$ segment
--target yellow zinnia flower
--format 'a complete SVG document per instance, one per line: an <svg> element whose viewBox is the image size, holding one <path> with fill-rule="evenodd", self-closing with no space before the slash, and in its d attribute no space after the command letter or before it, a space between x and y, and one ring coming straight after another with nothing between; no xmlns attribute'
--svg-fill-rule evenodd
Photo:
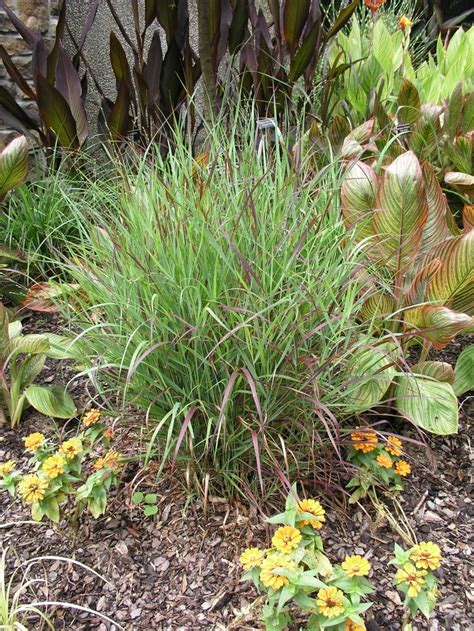
<svg viewBox="0 0 474 631"><path fill-rule="evenodd" d="M302 535L298 529L291 526L284 526L277 529L272 539L272 545L280 552L290 554L293 550L297 548L302 539Z"/></svg>
<svg viewBox="0 0 474 631"><path fill-rule="evenodd" d="M298 528L302 528L307 525L311 526L315 529L321 529L326 519L325 516L325 511L321 505L320 502L312 499L304 499L299 502L298 507L298 511L314 515L314 518L301 520L298 524Z"/></svg>
<svg viewBox="0 0 474 631"><path fill-rule="evenodd" d="M11 459L3 463L0 463L0 476L3 476L9 473L13 470L15 466L15 462Z"/></svg>
<svg viewBox="0 0 474 631"><path fill-rule="evenodd" d="M18 486L19 493L26 503L32 504L43 499L48 486L48 481L35 474L31 474L23 477Z"/></svg>
<svg viewBox="0 0 474 631"><path fill-rule="evenodd" d="M389 455L385 453L382 453L377 456L376 461L378 465L384 468L392 468L393 464L392 460Z"/></svg>
<svg viewBox="0 0 474 631"><path fill-rule="evenodd" d="M335 587L329 587L318 590L316 602L320 613L326 617L331 618L341 615L344 611L343 592Z"/></svg>
<svg viewBox="0 0 474 631"><path fill-rule="evenodd" d="M97 423L100 419L101 415L101 413L98 409L92 408L85 414L83 418L82 423L85 427L88 427L92 425Z"/></svg>
<svg viewBox="0 0 474 631"><path fill-rule="evenodd" d="M355 555L351 556L348 556L342 564L342 568L348 575L352 577L357 576L366 576L370 573L371 566L368 560L359 555Z"/></svg>
<svg viewBox="0 0 474 631"><path fill-rule="evenodd" d="M42 470L46 476L52 479L56 478L64 472L64 467L66 463L64 457L60 454L56 454L51 456L45 460L42 466Z"/></svg>
<svg viewBox="0 0 474 631"><path fill-rule="evenodd" d="M37 451L41 444L45 440L45 436L42 433L36 432L31 434L23 438L25 450L33 452Z"/></svg>
<svg viewBox="0 0 474 631"><path fill-rule="evenodd" d="M401 440L394 436L389 436L388 439L387 444L384 449L391 454L396 457L400 456L403 450L403 444Z"/></svg>
<svg viewBox="0 0 474 631"><path fill-rule="evenodd" d="M83 448L81 440L78 438L72 438L67 440L61 444L60 449L65 455L68 460L72 459L77 455L83 452Z"/></svg>
<svg viewBox="0 0 474 631"><path fill-rule="evenodd" d="M260 567L263 560L265 556L265 551L261 550L256 547L245 549L241 555L239 559L240 563L246 571L250 570L255 567Z"/></svg>
<svg viewBox="0 0 474 631"><path fill-rule="evenodd" d="M434 570L440 567L441 561L441 550L437 544L430 542L422 542L414 547L410 555L410 559L414 561L417 568L421 568Z"/></svg>
<svg viewBox="0 0 474 631"><path fill-rule="evenodd" d="M394 469L397 474L403 477L405 477L411 473L411 468L410 464L403 460L399 460L395 465Z"/></svg>
<svg viewBox="0 0 474 631"><path fill-rule="evenodd" d="M96 471L103 469L116 469L121 466L122 456L119 452L112 450L105 455L106 456L100 457L96 460L93 465Z"/></svg>
<svg viewBox="0 0 474 631"><path fill-rule="evenodd" d="M378 440L376 433L370 430L369 428L357 427L355 432L351 434L353 445L356 450L361 451L365 453L369 453L373 451L376 447Z"/></svg>
<svg viewBox="0 0 474 631"><path fill-rule="evenodd" d="M365 625L358 625L348 618L345 623L345 631L366 631L366 629Z"/></svg>
<svg viewBox="0 0 474 631"><path fill-rule="evenodd" d="M288 584L289 581L287 577L279 574L280 569L296 571L298 565L293 561L289 555L276 553L267 556L261 563L260 579L263 585L268 588L272 588L275 591Z"/></svg>
<svg viewBox="0 0 474 631"><path fill-rule="evenodd" d="M415 598L421 590L422 586L425 582L424 576L428 573L424 570L418 570L415 566L410 563L405 563L397 572L395 575L395 580L396 584L402 584L408 587L407 595L412 598Z"/></svg>

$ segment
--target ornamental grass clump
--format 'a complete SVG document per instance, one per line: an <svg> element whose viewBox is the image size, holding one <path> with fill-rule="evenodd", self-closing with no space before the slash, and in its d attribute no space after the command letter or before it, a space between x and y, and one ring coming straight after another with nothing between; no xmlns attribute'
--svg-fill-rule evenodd
<svg viewBox="0 0 474 631"><path fill-rule="evenodd" d="M44 516L57 524L65 516L75 527L82 512L87 509L96 519L105 512L107 503L107 494L119 481L119 472L123 465L123 456L112 448L108 427L100 421L100 412L91 409L83 418L83 428L77 436L68 439L58 444L40 432L34 432L23 438L25 451L30 454L27 473L24 468L18 468L13 460L0 464L0 487L6 490L13 497L18 495L25 504L30 507L32 518L36 521L41 521Z"/></svg>
<svg viewBox="0 0 474 631"><path fill-rule="evenodd" d="M398 567L393 580L395 585L405 596L404 605L406 612L402 629L407 631L411 629L410 620L415 618L419 612L428 619L435 608L438 594L437 579L434 572L441 567L442 555L439 546L432 542L422 542L406 550L395 544L394 556L389 563Z"/></svg>
<svg viewBox="0 0 474 631"><path fill-rule="evenodd" d="M299 500L294 485L287 498L284 512L268 519L269 524L281 524L273 534L271 549L249 548L240 555L240 562L245 572L241 580L252 580L259 590L267 596L262 612L262 617L268 630L273 631L286 628L292 621L293 614L298 610L309 614L306 629L320 629L331 628L335 631L364 630L365 626L361 615L371 606L371 602L363 602L366 596L374 591L368 577L371 571L371 563L361 555L350 555L340 564L332 564L325 554L322 538L318 534L325 521L325 512L318 500L308 499Z"/></svg>
<svg viewBox="0 0 474 631"><path fill-rule="evenodd" d="M347 398L339 363L367 342L366 334L352 317L362 303L357 273L359 254L344 237L346 233L337 206L340 166L334 163L316 175L304 153L295 169L284 144L269 145L250 117L247 128L236 122L233 130L217 124L204 141L205 152L195 159L184 138L176 136L174 153L165 159L150 150L146 159L119 170L119 180L90 182L96 198L94 204L71 204L71 213L81 217L85 237L79 247L71 246L69 273L81 289L66 314L81 332L78 341L83 359L100 391L118 406L134 405L148 421L140 431L149 438L145 460L157 459L162 469L171 465L200 494L207 488L230 495L242 494L246 484L255 492L272 492L278 471L290 478L297 468L299 475L317 476L338 462L340 412L344 414Z"/></svg>

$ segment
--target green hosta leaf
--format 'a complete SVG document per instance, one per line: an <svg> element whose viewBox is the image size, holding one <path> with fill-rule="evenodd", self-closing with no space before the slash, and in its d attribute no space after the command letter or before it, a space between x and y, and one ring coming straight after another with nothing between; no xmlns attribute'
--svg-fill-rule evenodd
<svg viewBox="0 0 474 631"><path fill-rule="evenodd" d="M447 362L435 361L424 361L418 363L412 367L413 373L428 376L438 381L453 384L455 380L455 374L451 365Z"/></svg>
<svg viewBox="0 0 474 631"><path fill-rule="evenodd" d="M398 114L398 118L401 123L411 125L419 118L421 105L419 94L415 86L407 79L403 79L398 98L399 107Z"/></svg>
<svg viewBox="0 0 474 631"><path fill-rule="evenodd" d="M28 145L26 137L22 136L10 142L0 154L0 202L8 192L20 184L26 176L28 171Z"/></svg>
<svg viewBox="0 0 474 631"><path fill-rule="evenodd" d="M350 168L345 177L341 189L341 197L342 211L346 227L351 230L354 229L355 233L354 237L357 242L372 236L372 227L371 223L375 201L377 185L377 176L374 170L364 162L358 161Z"/></svg>
<svg viewBox="0 0 474 631"><path fill-rule="evenodd" d="M424 378L407 375L398 377L395 392L396 407L401 414L418 426L429 432L441 435L456 433L458 428L458 402L452 386L448 383L443 383Z"/></svg>
<svg viewBox="0 0 474 631"><path fill-rule="evenodd" d="M149 504L145 506L144 507L143 511L145 516L149 517L157 514L158 512L158 506Z"/></svg>
<svg viewBox="0 0 474 631"><path fill-rule="evenodd" d="M375 207L372 224L373 233L377 236L377 246L383 260L390 269L397 271L405 269L412 261L421 247L423 235L423 229L428 216L427 205L421 168L417 158L414 153L410 151L398 157L387 167L377 192Z"/></svg>
<svg viewBox="0 0 474 631"><path fill-rule="evenodd" d="M473 343L461 352L457 361L455 369L455 380L453 386L454 391L457 396L459 396L470 390L474 389L474 345Z"/></svg>
<svg viewBox="0 0 474 631"><path fill-rule="evenodd" d="M50 417L68 419L75 416L77 412L74 402L72 398L63 386L56 386L48 388L35 385L31 385L25 392L26 397L30 405L43 414Z"/></svg>
<svg viewBox="0 0 474 631"><path fill-rule="evenodd" d="M362 350L355 353L349 361L346 369L347 377L347 392L350 409L359 412L369 409L380 402L387 391L396 373L392 358L393 346L386 344L379 346Z"/></svg>

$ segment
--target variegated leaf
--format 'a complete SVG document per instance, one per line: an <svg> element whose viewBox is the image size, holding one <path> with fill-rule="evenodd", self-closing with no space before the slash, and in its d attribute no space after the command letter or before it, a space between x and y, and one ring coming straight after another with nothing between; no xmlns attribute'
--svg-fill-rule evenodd
<svg viewBox="0 0 474 631"><path fill-rule="evenodd" d="M357 242L372 236L372 231L371 222L375 201L377 185L377 176L374 170L364 162L359 161L350 167L345 177L341 190L341 200L343 217L346 227L351 230L354 229L355 233L354 237Z"/></svg>
<svg viewBox="0 0 474 631"><path fill-rule="evenodd" d="M456 433L458 428L458 402L452 386L448 383L435 381L426 378L407 375L398 378L394 394L398 411L406 418L427 431L440 435L445 435Z"/></svg>
<svg viewBox="0 0 474 631"><path fill-rule="evenodd" d="M423 175L428 207L428 216L423 231L423 239L421 247L421 253L423 254L436 245L447 239L451 236L447 223L446 217L448 210L448 206L445 194L442 191L433 168L429 163L425 162L422 166Z"/></svg>
<svg viewBox="0 0 474 631"><path fill-rule="evenodd" d="M465 205L463 209L463 224L464 232L467 233L474 229L474 204Z"/></svg>
<svg viewBox="0 0 474 631"><path fill-rule="evenodd" d="M7 192L19 185L26 176L28 171L28 145L26 137L22 136L10 142L0 154L0 201L3 199Z"/></svg>
<svg viewBox="0 0 474 631"><path fill-rule="evenodd" d="M404 270L418 253L422 243L423 231L428 215L427 203L424 187L422 171L418 159L412 151L405 153L394 160L387 168L383 176L376 195L376 205L372 222L373 233L377 236L377 247L383 262L391 269L397 272Z"/></svg>
<svg viewBox="0 0 474 631"><path fill-rule="evenodd" d="M440 349L447 345L457 334L469 328L474 324L474 320L468 315L464 313L458 313L446 307L433 305L425 305L412 308L406 311L404 315L405 322L409 328L415 329L420 336L432 343L435 348Z"/></svg>
<svg viewBox="0 0 474 631"><path fill-rule="evenodd" d="M415 374L428 376L438 381L453 384L455 380L455 373L453 368L448 362L434 361L424 361L418 363L412 367L412 372Z"/></svg>
<svg viewBox="0 0 474 631"><path fill-rule="evenodd" d="M445 174L445 182L451 186L460 190L462 193L467 195L471 200L474 199L474 176L466 173L452 171Z"/></svg>
<svg viewBox="0 0 474 631"><path fill-rule="evenodd" d="M394 365L394 347L389 343L358 351L352 356L347 365L347 383L346 390L351 411L361 412L370 408L379 403L388 389L396 373Z"/></svg>
<svg viewBox="0 0 474 631"><path fill-rule="evenodd" d="M466 234L449 239L431 249L426 256L428 260L438 259L442 262L439 270L434 274L427 288L427 301L440 303L470 315L474 315L474 230Z"/></svg>
<svg viewBox="0 0 474 631"><path fill-rule="evenodd" d="M460 396L470 390L474 389L474 344L472 344L464 349L458 358L455 369L455 381L453 387L457 396Z"/></svg>

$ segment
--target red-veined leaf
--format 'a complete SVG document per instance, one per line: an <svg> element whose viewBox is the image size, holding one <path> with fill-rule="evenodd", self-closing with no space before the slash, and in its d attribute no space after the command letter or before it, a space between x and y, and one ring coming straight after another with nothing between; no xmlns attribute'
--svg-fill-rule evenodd
<svg viewBox="0 0 474 631"><path fill-rule="evenodd" d="M414 153L410 151L396 158L387 168L383 175L377 192L372 224L373 233L377 236L377 246L382 259L389 268L398 272L406 268L417 254L422 244L423 230L427 217L428 212L421 168L417 158Z"/></svg>
<svg viewBox="0 0 474 631"><path fill-rule="evenodd" d="M400 123L411 125L420 117L420 108L421 106L419 93L415 86L407 78L403 79L398 98L399 108L397 115Z"/></svg>
<svg viewBox="0 0 474 631"><path fill-rule="evenodd" d="M414 328L420 336L432 343L435 348L440 349L444 348L456 335L472 326L474 321L468 314L455 312L447 307L432 305L424 305L409 309L405 312L404 317L405 321L409 328Z"/></svg>
<svg viewBox="0 0 474 631"><path fill-rule="evenodd" d="M345 225L350 230L354 229L356 242L372 236L373 235L371 222L375 203L378 178L374 170L366 163L359 161L350 167L344 179L341 189L341 197L342 211Z"/></svg>
<svg viewBox="0 0 474 631"><path fill-rule="evenodd" d="M445 195L442 191L433 168L429 163L425 162L422 166L423 175L428 206L428 216L423 231L423 239L421 247L421 253L425 253L434 246L442 242L451 236L448 228L446 216L449 209Z"/></svg>
<svg viewBox="0 0 474 631"><path fill-rule="evenodd" d="M474 204L464 205L463 212L463 224L464 232L467 233L474 229Z"/></svg>

